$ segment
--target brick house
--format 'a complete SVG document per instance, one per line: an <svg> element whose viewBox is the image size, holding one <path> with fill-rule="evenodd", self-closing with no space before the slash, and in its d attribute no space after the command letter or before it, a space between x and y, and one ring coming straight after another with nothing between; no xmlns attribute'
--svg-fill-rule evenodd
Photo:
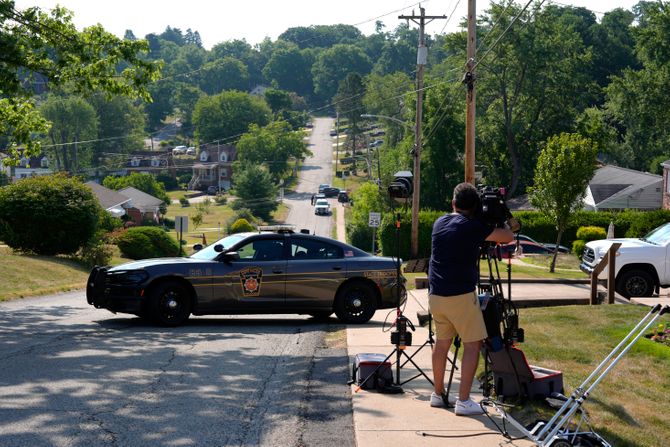
<svg viewBox="0 0 670 447"><path fill-rule="evenodd" d="M197 159L193 166L193 173L192 178L188 186L188 190L205 190L210 186L216 187L220 190L227 190L231 188L232 184L232 164L235 160L236 156L236 147L233 145L221 145L213 144L211 145L201 145Z"/></svg>

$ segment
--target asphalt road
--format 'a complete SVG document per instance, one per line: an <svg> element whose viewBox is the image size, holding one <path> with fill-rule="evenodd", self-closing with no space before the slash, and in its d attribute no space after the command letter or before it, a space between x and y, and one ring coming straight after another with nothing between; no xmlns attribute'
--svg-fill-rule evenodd
<svg viewBox="0 0 670 447"><path fill-rule="evenodd" d="M294 193L285 195L285 200L291 209L285 222L296 225L297 229L307 229L313 234L330 237L333 225L331 216L318 216L314 214L314 209L310 201L311 196L318 191L318 185L324 183L330 183L332 178L332 155L333 149L332 140L329 134L334 120L330 118L315 118L313 122L314 125L309 140L309 147L313 155L305 160L299 172L300 180L295 189ZM331 208L335 208L336 199L328 199L331 204Z"/></svg>
<svg viewBox="0 0 670 447"><path fill-rule="evenodd" d="M350 391L346 384L349 374L347 351L343 343L333 345L325 336L339 327L334 317L329 323L319 323L305 316L243 316L195 317L182 327L172 329L155 327L135 317L95 309L88 305L83 291L0 303L0 446L57 447L124 446L355 446ZM313 216L309 202L312 186L329 180L330 162L326 158L329 122L318 119L314 134L315 157L303 169L308 178L291 201L293 222L313 222L318 234L329 235L331 218Z"/></svg>

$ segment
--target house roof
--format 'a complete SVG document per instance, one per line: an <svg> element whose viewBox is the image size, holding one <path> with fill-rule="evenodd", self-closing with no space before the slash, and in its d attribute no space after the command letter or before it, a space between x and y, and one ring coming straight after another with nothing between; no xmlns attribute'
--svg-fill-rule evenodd
<svg viewBox="0 0 670 447"><path fill-rule="evenodd" d="M627 196L631 196L652 185L662 182L662 176L620 167L610 165L606 165L596 170L589 184L584 202L587 207L599 208L607 208L607 202L613 202L622 197Z"/></svg>
<svg viewBox="0 0 670 447"><path fill-rule="evenodd" d="M120 190L119 189L119 193L131 199L132 206L141 210L143 209L154 208L160 206L163 202L163 201L151 195L137 189L133 187L127 187Z"/></svg>
<svg viewBox="0 0 670 447"><path fill-rule="evenodd" d="M509 209L513 211L520 211L535 210L530 201L528 194L524 194L510 199L509 198L506 202Z"/></svg>
<svg viewBox="0 0 670 447"><path fill-rule="evenodd" d="M122 205L130 201L130 198L115 191L105 187L93 181L85 182L85 185L89 186L101 205L106 210L110 210Z"/></svg>

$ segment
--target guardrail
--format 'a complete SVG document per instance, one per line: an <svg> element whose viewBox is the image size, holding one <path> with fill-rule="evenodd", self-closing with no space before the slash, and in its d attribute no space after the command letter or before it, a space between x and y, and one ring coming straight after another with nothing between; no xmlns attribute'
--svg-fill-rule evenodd
<svg viewBox="0 0 670 447"><path fill-rule="evenodd" d="M614 304L615 282L615 262L616 254L622 243L613 243L608 250L608 251L598 264L596 265L591 274L591 289L590 304L599 304L597 293L598 277L601 272L609 265L607 281L607 300L608 304Z"/></svg>

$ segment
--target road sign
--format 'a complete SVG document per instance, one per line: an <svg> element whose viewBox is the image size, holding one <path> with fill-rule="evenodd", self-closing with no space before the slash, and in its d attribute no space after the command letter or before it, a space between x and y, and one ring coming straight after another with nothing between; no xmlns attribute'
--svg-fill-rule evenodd
<svg viewBox="0 0 670 447"><path fill-rule="evenodd" d="M183 233L188 231L188 216L176 216L175 219L175 230L178 232Z"/></svg>
<svg viewBox="0 0 670 447"><path fill-rule="evenodd" d="M381 213L377 212L369 212L369 221L368 223L369 227L373 227L376 228L380 226L381 220Z"/></svg>

